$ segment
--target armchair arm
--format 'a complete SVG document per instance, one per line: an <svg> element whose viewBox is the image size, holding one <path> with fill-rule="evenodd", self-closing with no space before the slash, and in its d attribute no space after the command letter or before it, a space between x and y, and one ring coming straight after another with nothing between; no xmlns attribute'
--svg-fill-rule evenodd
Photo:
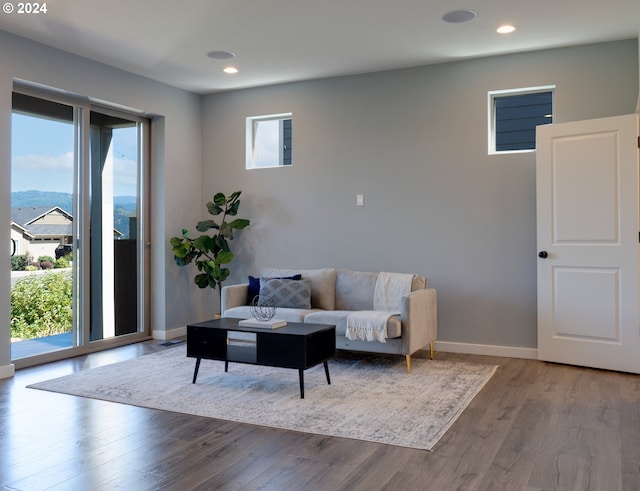
<svg viewBox="0 0 640 491"><path fill-rule="evenodd" d="M224 286L221 291L221 313L223 317L226 310L234 307L247 305L248 289L248 283L234 285Z"/></svg>
<svg viewBox="0 0 640 491"><path fill-rule="evenodd" d="M414 291L402 298L401 312L402 334L402 354L409 355L431 343L437 338L437 294L435 289L429 288Z"/></svg>

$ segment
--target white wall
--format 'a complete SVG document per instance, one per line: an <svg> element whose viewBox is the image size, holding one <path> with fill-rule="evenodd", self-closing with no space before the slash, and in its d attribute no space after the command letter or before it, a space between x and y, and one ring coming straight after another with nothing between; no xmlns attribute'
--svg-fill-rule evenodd
<svg viewBox="0 0 640 491"><path fill-rule="evenodd" d="M11 96L14 79L21 79L158 115L154 133L156 165L152 171L152 296L153 300L152 329L158 331L184 325L191 320L207 318L215 309L207 305L205 293L195 292L190 274L174 266L167 238L179 232L184 223L192 223L202 206L201 191L201 100L200 96L50 48L0 31L0 165L0 228L6 236L2 241L8 254L10 219L10 151ZM0 378L11 373L10 359L9 260L0 262L0 297ZM175 289L192 292L176 298Z"/></svg>
<svg viewBox="0 0 640 491"><path fill-rule="evenodd" d="M301 268L327 267L424 273L438 292L439 340L449 342L535 349L537 345L536 312L535 154L487 155L487 91L556 84L556 122L633 113L638 93L638 41L628 41L489 58L371 74L282 85L206 96L203 111L204 195L243 190L240 216L252 219L252 226L238 234L232 281L241 281L265 266ZM293 115L293 164L292 168L245 170L244 117L292 111ZM365 207L356 208L356 193L364 193Z"/></svg>

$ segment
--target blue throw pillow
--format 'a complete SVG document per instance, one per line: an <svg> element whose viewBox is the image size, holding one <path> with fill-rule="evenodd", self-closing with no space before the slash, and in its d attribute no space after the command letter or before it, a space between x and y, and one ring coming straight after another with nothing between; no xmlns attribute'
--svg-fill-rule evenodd
<svg viewBox="0 0 640 491"><path fill-rule="evenodd" d="M255 296L259 295L260 291L260 279L252 276L248 276L249 285L248 289L248 293L247 304L250 305L253 300ZM300 273L292 276L286 277L278 277L278 279L301 280L302 277ZM267 279L266 277L263 279Z"/></svg>

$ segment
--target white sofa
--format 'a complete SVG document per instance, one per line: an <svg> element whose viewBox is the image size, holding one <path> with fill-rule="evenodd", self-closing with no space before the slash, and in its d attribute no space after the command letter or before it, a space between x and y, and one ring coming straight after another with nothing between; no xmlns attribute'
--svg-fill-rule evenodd
<svg viewBox="0 0 640 491"><path fill-rule="evenodd" d="M437 304L436 290L428 287L427 279L422 275L414 274L411 283L411 292L402 297L400 314L390 317L387 324L387 342L356 340L346 338L347 317L354 311L373 310L374 294L378 273L364 272L330 268L322 269L283 269L267 268L260 271L264 286L266 278L279 278L300 275L310 286L310 304L299 308L278 307L276 317L292 322L331 324L336 326L336 348L346 350L405 355L408 373L411 369L411 355L428 346L433 358L433 344L437 336ZM244 319L252 317L248 299L249 283L222 287L221 310L223 317Z"/></svg>

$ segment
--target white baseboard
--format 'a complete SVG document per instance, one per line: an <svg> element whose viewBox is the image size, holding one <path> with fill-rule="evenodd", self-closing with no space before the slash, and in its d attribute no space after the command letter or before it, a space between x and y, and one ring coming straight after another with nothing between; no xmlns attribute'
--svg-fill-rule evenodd
<svg viewBox="0 0 640 491"><path fill-rule="evenodd" d="M535 348L527 348L503 346L487 345L465 343L441 341L436 341L434 347L435 351L493 356L529 359L538 359L538 350ZM152 338L160 340L168 340L186 336L187 332L186 326L182 326L167 331L159 330L152 331ZM0 378L2 373L0 370Z"/></svg>
<svg viewBox="0 0 640 491"><path fill-rule="evenodd" d="M176 338L186 336L187 332L186 325L181 327L175 328L167 331L163 330L152 330L152 338L160 340L167 340Z"/></svg>
<svg viewBox="0 0 640 491"><path fill-rule="evenodd" d="M10 378L14 376L15 374L15 365L13 364L8 364L10 365L0 366L0 379Z"/></svg>
<svg viewBox="0 0 640 491"><path fill-rule="evenodd" d="M533 359L538 359L538 350L535 348L527 348L503 346L485 345L464 343L440 341L435 341L435 351L493 356L497 356L514 358Z"/></svg>

